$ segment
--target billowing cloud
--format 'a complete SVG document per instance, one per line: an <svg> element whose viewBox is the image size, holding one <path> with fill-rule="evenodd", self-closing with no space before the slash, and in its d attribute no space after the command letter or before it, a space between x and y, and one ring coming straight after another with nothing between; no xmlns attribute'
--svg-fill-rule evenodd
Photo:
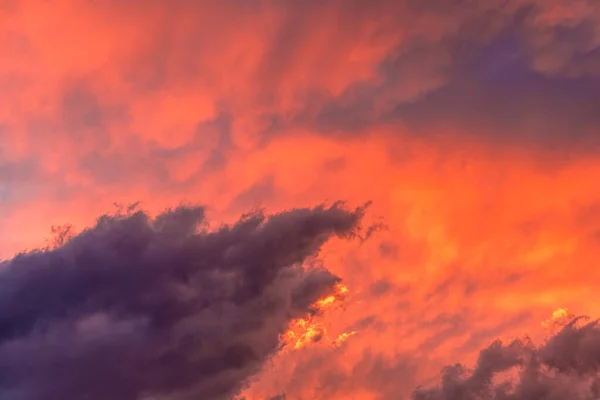
<svg viewBox="0 0 600 400"><path fill-rule="evenodd" d="M234 224L207 231L204 208L182 206L151 218L141 211L101 216L95 226L80 233L56 248L25 252L0 264L0 397L10 399L148 399L152 398L185 399L191 398L222 399L237 393L249 377L258 371L264 362L278 351L279 339L291 320L306 315L318 299L332 292L339 278L321 267L308 267L301 265L317 255L322 245L332 236L349 237L356 235L364 210L347 211L339 203L329 207L293 210L269 216L260 213L248 214Z"/></svg>
<svg viewBox="0 0 600 400"><path fill-rule="evenodd" d="M496 341L481 351L475 367L471 370L460 364L448 366L444 369L440 386L430 389L417 389L413 394L413 400L463 400L478 399L503 400L560 399L589 400L597 399L600 394L600 331L597 320L581 325L581 318L575 318L567 324L555 335L538 348L528 339L517 340L507 343Z"/></svg>

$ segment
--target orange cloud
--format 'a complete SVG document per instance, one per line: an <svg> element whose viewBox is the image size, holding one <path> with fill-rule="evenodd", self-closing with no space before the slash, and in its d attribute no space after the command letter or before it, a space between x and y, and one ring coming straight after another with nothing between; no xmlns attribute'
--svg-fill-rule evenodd
<svg viewBox="0 0 600 400"><path fill-rule="evenodd" d="M166 2L150 0L142 6L109 0L48 2L18 1L0 11L0 46L7 51L0 69L0 256L7 258L18 251L45 243L51 226L70 222L80 231L102 212L137 201L152 214L182 202L205 203L212 221L232 221L242 212L263 207L273 212L343 199L354 205L373 200L367 222L386 225L360 244L331 241L320 255L325 265L341 277L350 290L342 305L326 310L316 321L338 345L318 343L276 356L243 393L250 400L267 398L283 391L290 399L375 399L409 395L417 384L433 381L445 363L474 361L478 351L495 338L542 337L548 333L540 326L556 308L567 308L577 314L599 315L595 262L600 254L600 190L594 182L600 171L598 156L599 106L597 6L587 1L490 1L468 8L444 1L190 1Z"/></svg>

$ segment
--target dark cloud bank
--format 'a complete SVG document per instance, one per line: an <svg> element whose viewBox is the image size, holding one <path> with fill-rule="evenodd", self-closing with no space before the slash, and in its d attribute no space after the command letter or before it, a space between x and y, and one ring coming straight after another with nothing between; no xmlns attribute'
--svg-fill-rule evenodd
<svg viewBox="0 0 600 400"><path fill-rule="evenodd" d="M49 400L226 399L237 393L244 384L279 347L278 338L292 318L305 315L316 300L332 291L339 278L319 267L305 267L332 235L347 238L357 234L365 207L348 211L339 203L332 206L293 210L270 216L258 213L243 216L236 224L208 231L202 207L182 207L167 211L153 219L142 211L102 216L95 225L53 249L30 251L0 263L0 398L7 400Z"/></svg>
<svg viewBox="0 0 600 400"><path fill-rule="evenodd" d="M543 345L536 347L528 340L517 340L507 344L496 341L480 352L476 367L470 372L461 364L446 367L442 374L441 385L431 389L417 389L413 394L413 400L600 400L600 328L597 321L581 324L582 318L576 318L566 325Z"/></svg>

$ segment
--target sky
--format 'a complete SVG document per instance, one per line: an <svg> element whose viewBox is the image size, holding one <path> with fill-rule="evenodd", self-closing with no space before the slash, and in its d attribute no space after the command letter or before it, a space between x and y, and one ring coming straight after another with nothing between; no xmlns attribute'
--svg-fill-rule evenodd
<svg viewBox="0 0 600 400"><path fill-rule="evenodd" d="M595 399L600 392L600 329L594 321L600 314L600 188L595 177L600 175L600 2L590 0L144 0L0 0L0 260L0 397L14 400L67 398L156 400L205 399L288 400L355 399L360 400ZM298 347L281 338L309 338Z"/></svg>

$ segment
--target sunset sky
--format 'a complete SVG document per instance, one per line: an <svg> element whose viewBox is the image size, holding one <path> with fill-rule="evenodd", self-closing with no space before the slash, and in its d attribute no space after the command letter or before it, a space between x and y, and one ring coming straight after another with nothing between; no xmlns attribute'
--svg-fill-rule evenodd
<svg viewBox="0 0 600 400"><path fill-rule="evenodd" d="M191 207L183 217L210 221L209 231L238 220L242 214L259 210L278 215L265 235L273 247L272 263L315 262L308 254L319 248L319 262L344 285L325 279L321 293L349 290L307 322L321 328L319 339L297 349L265 350L256 366L236 383L232 393L247 400L408 399L472 399L464 395L416 393L416 387L438 385L443 366L461 363L474 369L479 353L497 338L506 342L528 336L539 347L557 333L555 325L541 324L562 308L572 316L600 317L600 49L600 1L589 0L0 0L0 257L10 269L0 283L0 302L20 301L22 293L6 294L12 278L34 303L48 300L35 292L43 279L49 298L75 282L39 269L58 261L35 258L34 279L15 271L19 252L46 246L52 239L51 227L72 224L74 236L95 224L98 217L135 204L152 218L178 205L203 206L199 215ZM14 351L0 326L0 394L10 400L55 399L3 386L3 370L18 375L29 367L6 362L34 348L28 336ZM216 241L247 243L219 253L224 257L257 257L255 264L271 265L271 255L252 248L263 236L216 232L197 253L210 262ZM86 250L91 236L80 235L67 251ZM163 388L154 400L189 399ZM0 325L17 318L0 303ZM591 327L596 354L600 366L600 334ZM87 297L85 288L67 294L74 302ZM48 350L46 368L63 356ZM242 318L254 308L237 308L231 318ZM147 399L122 393L111 399ZM299 287L317 278L301 275ZM30 318L43 326L46 313ZM346 332L343 344L335 339Z"/></svg>

